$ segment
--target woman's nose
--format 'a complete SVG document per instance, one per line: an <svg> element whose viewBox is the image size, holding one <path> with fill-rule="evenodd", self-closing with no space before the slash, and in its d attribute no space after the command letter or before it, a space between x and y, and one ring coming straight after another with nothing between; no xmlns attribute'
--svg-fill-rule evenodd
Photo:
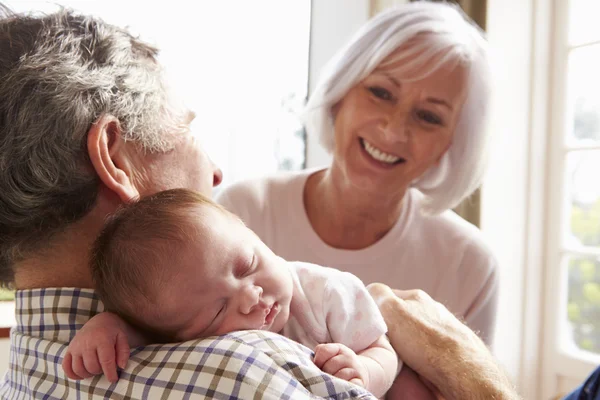
<svg viewBox="0 0 600 400"><path fill-rule="evenodd" d="M391 142L405 142L408 140L407 121L407 115L403 112L399 111L389 115L384 123L383 130L384 135L387 140Z"/></svg>
<svg viewBox="0 0 600 400"><path fill-rule="evenodd" d="M240 312L244 314L249 314L260 304L263 291L262 287L253 285L244 289L241 297Z"/></svg>

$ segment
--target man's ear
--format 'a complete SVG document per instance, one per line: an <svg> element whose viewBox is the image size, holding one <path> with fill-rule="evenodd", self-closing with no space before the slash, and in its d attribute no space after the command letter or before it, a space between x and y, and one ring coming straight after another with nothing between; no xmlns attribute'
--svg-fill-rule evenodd
<svg viewBox="0 0 600 400"><path fill-rule="evenodd" d="M88 132L87 141L87 147L89 156L93 167L100 179L109 190L113 191L125 204L130 201L139 197L139 192L132 182L126 170L122 169L117 160L124 149L124 143L119 122L114 116L108 115L102 115L91 127Z"/></svg>

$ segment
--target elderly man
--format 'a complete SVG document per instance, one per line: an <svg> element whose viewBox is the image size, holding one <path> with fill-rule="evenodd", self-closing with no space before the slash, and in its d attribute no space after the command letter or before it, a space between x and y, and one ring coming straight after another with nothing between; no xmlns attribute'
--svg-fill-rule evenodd
<svg viewBox="0 0 600 400"><path fill-rule="evenodd" d="M12 330L9 372L0 385L0 397L9 399L46 397L56 399L86 397L119 398L144 398L229 397L306 398L322 397L371 398L370 394L356 386L323 373L314 364L307 349L283 337L267 332L253 331L173 345L148 346L134 351L117 384L111 384L102 376L78 382L67 380L60 366L68 342L86 321L104 309L95 295L86 260L89 245L101 228L104 218L121 204L163 189L185 187L210 195L212 188L221 182L221 173L199 146L188 126L194 114L178 105L169 94L156 58L157 50L120 29L94 18L63 11L41 17L16 15L0 4L0 282L16 286L17 326Z"/></svg>

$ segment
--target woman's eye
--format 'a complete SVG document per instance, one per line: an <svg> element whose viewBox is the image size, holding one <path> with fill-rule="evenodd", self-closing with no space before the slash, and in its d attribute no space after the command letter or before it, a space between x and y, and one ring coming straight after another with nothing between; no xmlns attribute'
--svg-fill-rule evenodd
<svg viewBox="0 0 600 400"><path fill-rule="evenodd" d="M383 88L379 87L370 87L369 90L374 96L380 99L388 101L393 99L393 97L391 93L387 90Z"/></svg>
<svg viewBox="0 0 600 400"><path fill-rule="evenodd" d="M436 125L442 125L442 120L440 117L435 114L428 111L418 111L417 113L417 117L421 120L429 124Z"/></svg>

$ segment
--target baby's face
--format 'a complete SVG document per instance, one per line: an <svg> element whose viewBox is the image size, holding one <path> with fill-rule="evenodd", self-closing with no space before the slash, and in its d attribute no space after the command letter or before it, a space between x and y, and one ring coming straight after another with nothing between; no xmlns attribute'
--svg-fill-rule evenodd
<svg viewBox="0 0 600 400"><path fill-rule="evenodd" d="M177 339L184 340L223 334L238 330L261 329L279 333L288 319L293 289L292 278L286 261L276 255L250 230L235 218L209 206L203 206L190 216L190 228L198 231L196 239L185 248L181 258L181 265L171 267L173 271L172 290L164 290L160 304L165 308L160 314L170 315L169 327L179 333Z"/></svg>

